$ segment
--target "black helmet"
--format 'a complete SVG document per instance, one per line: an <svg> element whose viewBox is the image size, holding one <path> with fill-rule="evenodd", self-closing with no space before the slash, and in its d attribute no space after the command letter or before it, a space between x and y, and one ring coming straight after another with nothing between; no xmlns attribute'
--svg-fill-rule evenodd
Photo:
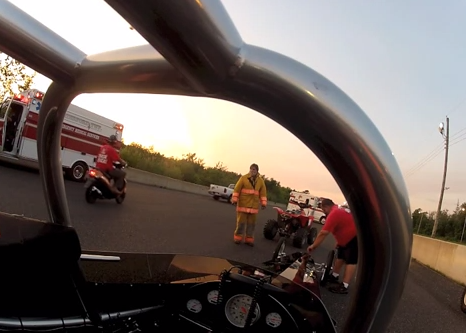
<svg viewBox="0 0 466 333"><path fill-rule="evenodd" d="M116 136L117 135L111 135L107 140L109 143L113 143L118 142L118 140Z"/></svg>

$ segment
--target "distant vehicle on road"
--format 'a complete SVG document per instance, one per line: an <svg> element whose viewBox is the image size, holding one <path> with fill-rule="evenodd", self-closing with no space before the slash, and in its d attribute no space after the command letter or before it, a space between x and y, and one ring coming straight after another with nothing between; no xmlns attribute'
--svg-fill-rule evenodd
<svg viewBox="0 0 466 333"><path fill-rule="evenodd" d="M305 216L313 216L314 221L318 222L323 225L326 220L326 216L321 207L321 198L315 195L310 194L308 190L302 192L298 191L294 191L290 192L289 202L286 208L287 211L304 210Z"/></svg>
<svg viewBox="0 0 466 333"><path fill-rule="evenodd" d="M215 200L219 200L221 198L231 203L232 195L234 190L235 184L231 184L227 187L213 184L211 184L209 189L208 192L211 196L212 195Z"/></svg>

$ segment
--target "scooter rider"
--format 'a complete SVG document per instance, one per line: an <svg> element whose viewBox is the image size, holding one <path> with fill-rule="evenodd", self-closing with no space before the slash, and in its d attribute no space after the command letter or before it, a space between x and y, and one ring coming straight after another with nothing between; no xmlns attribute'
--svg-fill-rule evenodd
<svg viewBox="0 0 466 333"><path fill-rule="evenodd" d="M119 190L123 187L126 174L124 170L114 168L113 163L115 162L119 162L124 165L128 164L119 156L119 152L115 149L119 148L120 143L115 135L111 135L107 140L108 144L104 144L101 148L97 156L96 164L96 168L100 170L109 174L114 180L115 187L112 189L116 195L120 195L122 192Z"/></svg>

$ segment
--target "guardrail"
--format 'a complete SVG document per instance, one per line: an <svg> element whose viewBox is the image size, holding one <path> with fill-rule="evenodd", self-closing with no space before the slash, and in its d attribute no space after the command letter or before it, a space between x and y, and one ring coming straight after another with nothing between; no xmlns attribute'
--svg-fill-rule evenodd
<svg viewBox="0 0 466 333"><path fill-rule="evenodd" d="M413 239L412 258L436 271L461 284L466 284L466 246L460 244L452 243L424 236L414 235Z"/></svg>
<svg viewBox="0 0 466 333"><path fill-rule="evenodd" d="M208 191L209 187L191 183L184 181L172 178L141 170L133 168L127 168L125 170L127 174L127 181L132 182L164 188L186 192L203 195L209 195L207 191Z"/></svg>

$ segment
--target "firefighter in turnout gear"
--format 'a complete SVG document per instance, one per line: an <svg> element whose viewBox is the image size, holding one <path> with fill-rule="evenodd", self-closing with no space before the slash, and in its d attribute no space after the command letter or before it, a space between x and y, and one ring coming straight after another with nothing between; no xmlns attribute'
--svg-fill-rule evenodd
<svg viewBox="0 0 466 333"><path fill-rule="evenodd" d="M258 172L259 170L257 163L250 166L250 172L239 179L235 186L231 201L231 202L237 206L236 210L237 214L236 221L236 229L234 233L234 242L239 245L244 238L245 243L251 246L254 246L254 233L257 214L258 214L260 204L264 210L267 205L267 195L265 182Z"/></svg>

